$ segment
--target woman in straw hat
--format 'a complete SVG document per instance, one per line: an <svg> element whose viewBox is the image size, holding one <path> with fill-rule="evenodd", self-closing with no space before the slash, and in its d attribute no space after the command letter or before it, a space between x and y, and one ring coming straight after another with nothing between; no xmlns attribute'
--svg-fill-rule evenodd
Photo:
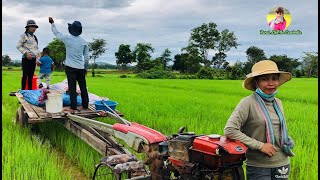
<svg viewBox="0 0 320 180"><path fill-rule="evenodd" d="M247 75L243 83L243 87L254 92L253 94L242 99L233 112L228 120L224 129L224 135L230 138L238 140L248 146L246 166L247 176L248 180L252 179L256 180L275 179L288 179L290 168L290 161L289 157L294 155L291 150L294 144L292 138L289 137L285 120L282 103L279 99L274 97L278 93L277 89L278 87L291 79L291 74L288 72L279 71L276 63L270 60L262 60L253 65L251 73Z"/></svg>
<svg viewBox="0 0 320 180"><path fill-rule="evenodd" d="M32 91L32 81L34 73L36 66L36 58L40 58L41 54L38 47L38 42L37 38L34 34L34 33L38 27L34 20L28 20L25 27L25 32L21 35L16 47L22 54L22 68L23 72L22 83L22 90L25 90L26 85L26 81L28 78L28 89Z"/></svg>

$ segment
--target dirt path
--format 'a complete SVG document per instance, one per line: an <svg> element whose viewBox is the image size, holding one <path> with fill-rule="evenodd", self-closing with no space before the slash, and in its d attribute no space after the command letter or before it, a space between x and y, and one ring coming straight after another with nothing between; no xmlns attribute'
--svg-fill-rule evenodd
<svg viewBox="0 0 320 180"><path fill-rule="evenodd" d="M61 151L55 148L54 151L57 155L60 164L61 163L63 165L63 169L67 169L66 170L71 172L72 178L72 179L81 180L90 180L90 178L86 177L84 173L66 156L65 156L64 152Z"/></svg>
<svg viewBox="0 0 320 180"><path fill-rule="evenodd" d="M59 148L54 146L51 144L52 145L51 147L54 155L55 154L56 154L58 159L58 163L62 165L63 166L63 170L68 171L71 173L72 177L72 179L81 180L90 180L90 178L86 177L86 176L77 165L72 162L64 153L64 152L59 149ZM38 129L37 126L33 126L31 129L34 138L33 139L38 141L38 142L41 146L45 141L50 143L50 140L48 139L42 138L44 137L40 134Z"/></svg>

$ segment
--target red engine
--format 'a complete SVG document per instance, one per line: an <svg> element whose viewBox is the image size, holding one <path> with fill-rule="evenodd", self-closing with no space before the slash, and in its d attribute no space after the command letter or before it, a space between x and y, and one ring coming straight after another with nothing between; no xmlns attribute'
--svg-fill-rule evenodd
<svg viewBox="0 0 320 180"><path fill-rule="evenodd" d="M174 136L168 141L168 155L167 159L168 163L174 167L174 174L181 179L214 179L218 178L225 179L244 179L242 168L243 161L246 159L245 154L247 147L240 142L218 135L196 135L193 133L182 133ZM159 152L163 154L161 144L160 142L159 147Z"/></svg>
<svg viewBox="0 0 320 180"><path fill-rule="evenodd" d="M234 180L239 180L244 179L244 175L242 167L243 161L246 159L245 154L248 148L240 142L216 134L208 135L195 135L195 133L182 133L184 128L180 129L178 134L168 137L150 128L135 123L131 123L131 126L125 125L114 125L113 128L118 131L124 133L130 132L136 135L135 137L143 137L150 143L146 144L138 144L137 152L145 152L145 157L144 164L149 166L150 174L152 180L172 179L174 176L176 179L197 180L209 179ZM134 143L132 147L136 147Z"/></svg>
<svg viewBox="0 0 320 180"><path fill-rule="evenodd" d="M191 153L191 161L193 162L200 163L206 167L214 170L218 170L221 168L231 166L238 164L242 165L242 163L245 159L245 153L248 148L238 141L234 141L224 136L215 135L213 136L202 136L198 137L193 141L193 145L190 149Z"/></svg>

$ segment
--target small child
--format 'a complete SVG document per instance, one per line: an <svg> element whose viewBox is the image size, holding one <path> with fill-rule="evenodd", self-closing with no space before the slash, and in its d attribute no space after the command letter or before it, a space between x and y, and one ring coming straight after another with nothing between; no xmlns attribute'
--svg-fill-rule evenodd
<svg viewBox="0 0 320 180"><path fill-rule="evenodd" d="M49 89L50 84L51 74L53 70L54 66L54 63L50 56L50 52L48 48L47 47L43 49L43 53L41 58L36 62L39 67L40 65L40 70L38 78L39 89L43 87L42 83L42 79L45 78L46 80L47 89Z"/></svg>

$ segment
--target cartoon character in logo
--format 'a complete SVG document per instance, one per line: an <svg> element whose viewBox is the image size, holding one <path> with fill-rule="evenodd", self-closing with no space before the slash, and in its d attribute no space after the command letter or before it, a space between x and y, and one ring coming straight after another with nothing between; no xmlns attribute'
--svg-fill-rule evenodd
<svg viewBox="0 0 320 180"><path fill-rule="evenodd" d="M284 9L281 7L279 7L275 10L276 18L271 20L268 24L273 30L284 30L286 27L286 21L284 17Z"/></svg>

